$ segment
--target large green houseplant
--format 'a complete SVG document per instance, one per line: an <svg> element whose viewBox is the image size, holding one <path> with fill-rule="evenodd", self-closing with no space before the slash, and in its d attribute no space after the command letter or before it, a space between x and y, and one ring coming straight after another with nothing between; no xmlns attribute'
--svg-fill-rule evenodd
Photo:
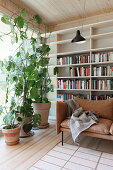
<svg viewBox="0 0 113 170"><path fill-rule="evenodd" d="M30 92L31 96L32 99L34 100L33 105L34 112L41 115L42 121L39 127L42 128L47 128L49 125L48 120L49 112L51 105L47 97L47 93L52 92L53 92L53 85L51 84L51 80L49 76L48 69L49 59L47 59L44 57L48 54L49 54L50 49L48 45L44 44L40 47L42 48L37 49L40 50L36 52L38 52L42 55L40 55L39 65L40 65L38 69L38 77L37 81L34 81L34 85L32 87ZM33 76L34 80L35 78L35 73Z"/></svg>
<svg viewBox="0 0 113 170"><path fill-rule="evenodd" d="M33 15L35 16L28 18L26 12L23 8L16 18L9 17L5 14L1 19L2 22L10 26L11 30L8 34L12 37L11 38L12 43L17 43L19 44L14 56L9 56L9 59L3 63L4 62L1 62L2 68L3 66L6 70L7 76L6 75L7 87L6 98L6 102L8 102L9 88L11 85L14 92L14 96L16 101L16 106L15 111L21 115L21 116L18 117L18 121L23 123L23 129L25 133L27 133L33 128L31 127L36 127L40 124L41 120L40 114L33 114L33 110L32 106L33 100L39 102L48 102L48 99L47 99L45 94L49 92L49 91L53 91L53 86L51 85L51 81L49 76L48 73L48 67L49 59L45 57L49 55L50 48L45 42L41 42L42 39L41 34L41 29L43 25L42 20L39 15ZM37 25L38 27L37 31L31 30L29 32L29 24L33 27ZM44 25L46 31L47 28L49 27L45 26ZM5 35L5 34L1 36L1 37ZM42 89L41 91L38 89Z"/></svg>

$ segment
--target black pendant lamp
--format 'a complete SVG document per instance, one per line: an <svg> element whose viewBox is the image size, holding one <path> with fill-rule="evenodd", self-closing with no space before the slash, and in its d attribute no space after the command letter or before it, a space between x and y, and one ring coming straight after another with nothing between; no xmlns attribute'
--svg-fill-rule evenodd
<svg viewBox="0 0 113 170"><path fill-rule="evenodd" d="M86 42L86 39L80 34L80 30L77 30L76 32L76 36L72 39L71 43L75 43L74 42L78 44L81 44ZM83 24L85 13L85 8L86 0L84 0L84 7L83 11L82 24L82 32L83 30Z"/></svg>
<svg viewBox="0 0 113 170"><path fill-rule="evenodd" d="M82 35L81 37L80 30L77 30L76 32L76 36L73 38L71 42L74 43L75 42L79 44L86 42L86 40Z"/></svg>

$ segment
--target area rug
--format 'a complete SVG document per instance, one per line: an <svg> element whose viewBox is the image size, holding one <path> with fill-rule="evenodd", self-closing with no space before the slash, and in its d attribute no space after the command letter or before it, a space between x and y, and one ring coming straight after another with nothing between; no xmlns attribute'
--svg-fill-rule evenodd
<svg viewBox="0 0 113 170"><path fill-rule="evenodd" d="M43 157L34 164L29 170L93 170L113 170L113 154L109 154L107 153L94 150L77 146L71 145L64 143L64 146L61 145L61 143L59 143L50 151Z"/></svg>

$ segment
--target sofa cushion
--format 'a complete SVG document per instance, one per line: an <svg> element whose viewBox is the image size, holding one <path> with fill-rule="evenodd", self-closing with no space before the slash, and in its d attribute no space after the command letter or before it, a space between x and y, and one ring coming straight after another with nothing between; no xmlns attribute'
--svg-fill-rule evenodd
<svg viewBox="0 0 113 170"><path fill-rule="evenodd" d="M113 122L110 128L110 134L113 135Z"/></svg>
<svg viewBox="0 0 113 170"><path fill-rule="evenodd" d="M113 122L112 121L107 119L99 118L99 122L98 123L93 125L89 128L85 130L85 131L101 134L109 134L110 132L110 128ZM61 124L61 127L68 129L69 129L69 119L65 119Z"/></svg>
<svg viewBox="0 0 113 170"><path fill-rule="evenodd" d="M110 134L110 128L112 124L112 121L107 119L99 118L99 122L98 123L91 126L90 128L86 129L86 131L100 134Z"/></svg>
<svg viewBox="0 0 113 170"><path fill-rule="evenodd" d="M100 100L94 101L96 100L91 100L83 99L76 97L75 99L78 103L80 106L81 108L82 106L83 110L88 111L86 110L91 110L96 112L99 116L99 117L107 119L113 120L113 97L112 99L104 100Z"/></svg>

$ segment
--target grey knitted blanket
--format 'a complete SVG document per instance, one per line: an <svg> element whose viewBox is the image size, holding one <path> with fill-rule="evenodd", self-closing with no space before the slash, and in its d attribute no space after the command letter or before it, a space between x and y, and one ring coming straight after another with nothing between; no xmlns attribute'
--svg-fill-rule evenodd
<svg viewBox="0 0 113 170"><path fill-rule="evenodd" d="M76 141L76 140L80 133L87 129L92 125L98 122L98 116L95 112L91 111L82 111L84 110L80 107L81 108L76 109L73 113L69 121L69 126L71 130L73 140L74 140L75 143Z"/></svg>
<svg viewBox="0 0 113 170"><path fill-rule="evenodd" d="M78 103L73 99L70 99L66 101L68 108L67 109L67 113L66 117L69 118L71 117L73 112L80 107Z"/></svg>

